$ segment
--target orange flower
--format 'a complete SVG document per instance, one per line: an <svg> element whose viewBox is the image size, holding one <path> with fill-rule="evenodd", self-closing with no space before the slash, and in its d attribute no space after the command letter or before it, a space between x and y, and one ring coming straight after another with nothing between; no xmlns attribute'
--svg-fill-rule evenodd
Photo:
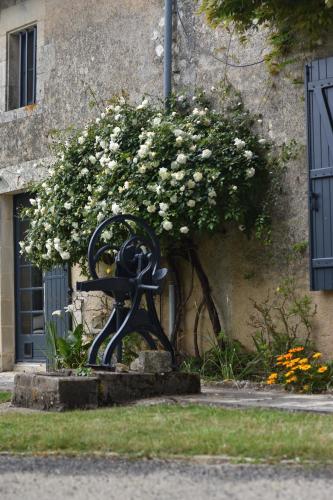
<svg viewBox="0 0 333 500"><path fill-rule="evenodd" d="M304 350L304 347L296 347L291 349L290 348L289 352L292 353L300 352Z"/></svg>
<svg viewBox="0 0 333 500"><path fill-rule="evenodd" d="M304 358L300 359L299 363L302 364L308 363L308 358Z"/></svg>
<svg viewBox="0 0 333 500"><path fill-rule="evenodd" d="M317 359L321 357L323 355L319 352L315 352L317 353L314 353L312 357L313 359Z"/></svg>
<svg viewBox="0 0 333 500"><path fill-rule="evenodd" d="M311 365L309 364L304 364L300 366L297 368L303 371L309 371L307 370L311 369Z"/></svg>
<svg viewBox="0 0 333 500"><path fill-rule="evenodd" d="M294 375L294 371L290 371L286 373L285 376L286 378L290 378L289 377Z"/></svg>
<svg viewBox="0 0 333 500"><path fill-rule="evenodd" d="M277 360L280 361L282 361L284 359L284 355L279 355L278 357L277 355Z"/></svg>
<svg viewBox="0 0 333 500"><path fill-rule="evenodd" d="M297 382L297 378L298 377L294 376L286 380L287 385L288 383Z"/></svg>
<svg viewBox="0 0 333 500"><path fill-rule="evenodd" d="M317 371L319 372L317 373L323 373L327 371L328 367L326 365L322 365L324 366L319 367Z"/></svg>
<svg viewBox="0 0 333 500"><path fill-rule="evenodd" d="M271 373L267 379L266 382L267 384L271 385L276 383L278 375L277 373Z"/></svg>

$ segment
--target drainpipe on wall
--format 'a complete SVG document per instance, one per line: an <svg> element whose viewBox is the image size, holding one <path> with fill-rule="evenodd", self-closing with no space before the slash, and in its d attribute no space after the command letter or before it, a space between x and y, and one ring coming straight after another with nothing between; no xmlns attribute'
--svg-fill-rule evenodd
<svg viewBox="0 0 333 500"><path fill-rule="evenodd" d="M164 63L163 86L163 94L165 105L165 109L168 111L170 107L170 103L169 101L172 90L172 49L173 27L173 8L174 0L165 0L165 11L164 34ZM174 329L176 311L175 290L175 285L173 279L169 284L169 312L169 339L172 340Z"/></svg>
<svg viewBox="0 0 333 500"><path fill-rule="evenodd" d="M173 8L174 0L165 0L165 12L164 35L164 64L163 87L163 94L165 102L165 106L168 111L169 108L169 99L171 94L172 88L172 47L173 25Z"/></svg>

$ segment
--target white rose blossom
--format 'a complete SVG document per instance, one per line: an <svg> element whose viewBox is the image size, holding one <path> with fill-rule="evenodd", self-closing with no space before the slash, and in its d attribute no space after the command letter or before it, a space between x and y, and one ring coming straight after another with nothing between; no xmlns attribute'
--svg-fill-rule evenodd
<svg viewBox="0 0 333 500"><path fill-rule="evenodd" d="M183 179L185 175L185 171L181 170L182 171L175 172L171 174L174 179L178 181L184 180Z"/></svg>
<svg viewBox="0 0 333 500"><path fill-rule="evenodd" d="M201 155L203 159L207 159L211 157L212 153L212 151L208 149L205 149L203 150Z"/></svg>
<svg viewBox="0 0 333 500"><path fill-rule="evenodd" d="M187 162L187 156L185 154L181 153L177 155L176 162L179 164L186 164Z"/></svg>
<svg viewBox="0 0 333 500"><path fill-rule="evenodd" d="M109 169L110 167L111 171L113 169L117 166L117 162L114 160L110 160L112 161L109 161L107 165Z"/></svg>
<svg viewBox="0 0 333 500"><path fill-rule="evenodd" d="M137 153L140 158L144 158L148 155L149 149L149 148L146 144L142 144L144 145L141 145Z"/></svg>
<svg viewBox="0 0 333 500"><path fill-rule="evenodd" d="M121 208L120 207L117 203L112 203L111 209L113 214L116 215L117 215L121 212Z"/></svg>
<svg viewBox="0 0 333 500"><path fill-rule="evenodd" d="M167 230L165 231L170 231L173 227L173 226L172 222L168 220L164 220L162 224L163 229Z"/></svg>
<svg viewBox="0 0 333 500"><path fill-rule="evenodd" d="M252 167L246 170L246 177L248 178L252 178L255 174L256 170L255 172L255 168Z"/></svg>
<svg viewBox="0 0 333 500"><path fill-rule="evenodd" d="M180 228L180 232L183 234L187 234L189 232L189 228L187 226L183 226Z"/></svg>
<svg viewBox="0 0 333 500"><path fill-rule="evenodd" d="M203 178L203 174L200 172L195 172L193 175L194 181L196 182L200 182Z"/></svg>
<svg viewBox="0 0 333 500"><path fill-rule="evenodd" d="M159 175L162 180L167 180L170 176L170 174L166 167L161 167L159 170Z"/></svg>
<svg viewBox="0 0 333 500"><path fill-rule="evenodd" d="M241 149L245 147L246 144L245 141L242 140L238 138L235 138L234 141L234 145L235 145L237 149Z"/></svg>
<svg viewBox="0 0 333 500"><path fill-rule="evenodd" d="M191 199L187 202L187 206L191 208L192 208L194 207L196 203L195 200Z"/></svg>
<svg viewBox="0 0 333 500"><path fill-rule="evenodd" d="M60 252L60 255L63 260L69 260L70 258L70 253L67 251L62 251L64 252Z"/></svg>
<svg viewBox="0 0 333 500"><path fill-rule="evenodd" d="M117 142L110 141L109 147L110 151L115 152L119 150L120 146Z"/></svg>
<svg viewBox="0 0 333 500"><path fill-rule="evenodd" d="M253 156L253 152L249 150L245 150L244 153L245 158L249 160L251 160Z"/></svg>

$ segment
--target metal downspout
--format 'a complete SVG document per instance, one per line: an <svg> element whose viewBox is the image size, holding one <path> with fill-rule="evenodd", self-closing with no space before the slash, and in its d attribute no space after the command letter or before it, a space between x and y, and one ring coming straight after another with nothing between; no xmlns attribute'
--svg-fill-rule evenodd
<svg viewBox="0 0 333 500"><path fill-rule="evenodd" d="M164 34L164 62L163 85L163 94L165 105L167 112L170 108L170 104L169 100L172 92L172 49L173 27L173 8L174 0L165 0L165 11ZM169 284L169 311L169 338L172 342L173 338L176 309L175 298L175 285L172 280Z"/></svg>
<svg viewBox="0 0 333 500"><path fill-rule="evenodd" d="M165 102L165 106L168 111L169 108L169 99L171 95L172 87L172 47L173 25L173 8L174 0L165 0L165 12L164 35L164 64L163 87L163 94Z"/></svg>

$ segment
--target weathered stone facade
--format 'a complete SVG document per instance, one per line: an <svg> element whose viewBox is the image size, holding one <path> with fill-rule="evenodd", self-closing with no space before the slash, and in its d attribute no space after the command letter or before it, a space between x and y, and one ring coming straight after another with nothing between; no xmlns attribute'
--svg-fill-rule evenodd
<svg viewBox="0 0 333 500"><path fill-rule="evenodd" d="M29 181L45 175L45 165L51 160L50 146L52 130L82 124L97 112L89 108L93 90L98 99L103 100L124 89L136 100L146 93L155 97L162 96L163 52L163 0L70 0L1 0L0 5L0 233L0 369L11 369L15 360L13 343L15 339L12 201L12 195L25 189ZM278 143L292 139L296 140L300 148L298 159L290 162L274 223L273 259L268 257L268 251L256 243L247 241L242 232L231 230L201 244L200 253L211 281L214 296L226 331L250 346L251 332L247 324L252 307L249 298L262 299L270 287L276 287L285 270L284 251L294 243L308 239L306 132L303 85L294 83L303 79L303 60L273 78L263 63L239 68L226 66L223 60L228 46L229 60L237 64L252 63L261 60L267 51L264 32L253 34L247 46L241 45L236 37L221 29L214 31L206 25L204 19L195 13L196 5L192 0L178 0L174 31L174 61L173 74L175 88L180 91L202 87L208 90L226 78L240 91L247 108L262 115L263 121L257 130ZM33 23L37 25L37 105L6 112L7 33ZM318 307L315 332L318 348L332 357L333 349L331 326L333 296L331 292L316 292L311 294ZM183 343L187 350L192 351L193 318L201 298L197 286L193 298L187 306ZM204 314L199 326L201 345L207 344L209 325ZM305 257L298 270L304 285L304 292L308 291L308 265ZM325 46L316 55L330 55L331 47Z"/></svg>

